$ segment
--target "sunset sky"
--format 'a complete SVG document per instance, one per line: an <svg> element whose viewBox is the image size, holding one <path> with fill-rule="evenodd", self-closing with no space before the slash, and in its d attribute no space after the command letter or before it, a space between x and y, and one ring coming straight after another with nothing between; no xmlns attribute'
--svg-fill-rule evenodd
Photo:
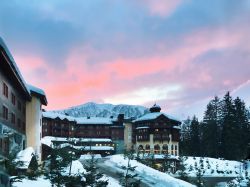
<svg viewBox="0 0 250 187"><path fill-rule="evenodd" d="M102 103L122 104L121 103L142 105L149 107L156 102L161 105L164 111L179 116L186 116L203 111L207 101L216 95L223 96L226 91L231 91L235 97L239 95L250 107L250 1L246 0L41 0L2 0L0 7L0 34L9 48L26 81L45 90L49 103L46 109L61 109L91 101Z"/></svg>

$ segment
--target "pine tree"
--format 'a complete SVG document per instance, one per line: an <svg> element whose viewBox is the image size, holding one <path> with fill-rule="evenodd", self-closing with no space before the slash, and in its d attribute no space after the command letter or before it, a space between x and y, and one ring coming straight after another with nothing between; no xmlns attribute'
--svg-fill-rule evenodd
<svg viewBox="0 0 250 187"><path fill-rule="evenodd" d="M63 149L59 148L55 148L51 150L51 155L48 156L48 158L45 163L45 167L46 172L45 173L45 177L51 181L52 186L61 187L64 183L64 177L62 174L64 170L65 167L67 167L68 163L63 159L65 154L65 152Z"/></svg>
<svg viewBox="0 0 250 187"><path fill-rule="evenodd" d="M190 127L191 121L189 117L185 120L184 120L181 126L181 135L179 144L180 148L180 154L185 155L190 155L191 142L190 131Z"/></svg>
<svg viewBox="0 0 250 187"><path fill-rule="evenodd" d="M170 155L167 153L165 154L164 155L162 166L164 172L166 173L170 173L172 168L171 167Z"/></svg>
<svg viewBox="0 0 250 187"><path fill-rule="evenodd" d="M95 159L93 154L92 153L91 158L88 162L87 160L87 164L84 165L86 172L84 175L84 176L86 180L82 183L86 186L95 187L104 187L108 185L108 180L102 180L103 174L99 172L98 171L97 164L97 160Z"/></svg>
<svg viewBox="0 0 250 187"><path fill-rule="evenodd" d="M125 171L125 173L119 173L121 177L120 182L120 184L124 187L139 187L140 185L140 180L136 180L137 174L133 174L133 171L134 173L136 167L135 166L131 166L131 160L133 160L135 159L134 152L132 151L128 151L130 152L125 152L124 157L124 158L128 160L128 161L126 166L122 166L122 170L123 168Z"/></svg>
<svg viewBox="0 0 250 187"><path fill-rule="evenodd" d="M186 165L185 162L186 158L182 156L179 156L179 164L178 169L179 179L183 180L187 182L190 182L188 175L188 173L186 171L186 167L187 163Z"/></svg>
<svg viewBox="0 0 250 187"><path fill-rule="evenodd" d="M194 182L197 187L202 187L204 186L204 182L203 177L205 170L204 172L203 158L200 158L199 162L199 166L197 163L196 170L196 178L195 182Z"/></svg>
<svg viewBox="0 0 250 187"><path fill-rule="evenodd" d="M39 170L39 166L38 164L37 157L34 153L32 156L32 158L28 167L27 175L30 180L36 180L36 179L41 173Z"/></svg>
<svg viewBox="0 0 250 187"><path fill-rule="evenodd" d="M239 126L237 126L235 119L235 107L232 100L232 97L231 97L229 92L227 92L223 99L222 111L221 115L222 123L221 145L222 154L221 156L227 159L232 159L230 160L236 159L238 158L238 154L240 151L239 145L238 142L238 132Z"/></svg>
<svg viewBox="0 0 250 187"><path fill-rule="evenodd" d="M215 98L208 103L203 120L203 122L201 126L202 135L201 142L202 146L201 147L202 155L205 156L213 157L217 158L218 157L220 152L220 148L219 146L221 141L220 138L220 117L219 119L220 113L220 101L219 99L216 95Z"/></svg>
<svg viewBox="0 0 250 187"><path fill-rule="evenodd" d="M235 122L238 129L237 130L237 136L238 144L240 151L238 154L239 154L239 158L237 159L243 159L247 157L247 144L249 141L250 140L249 137L250 132L249 129L248 112L245 106L245 103L238 97L234 100L235 110Z"/></svg>
<svg viewBox="0 0 250 187"><path fill-rule="evenodd" d="M192 119L190 127L190 155L195 156L200 156L200 125L198 119L194 116Z"/></svg>

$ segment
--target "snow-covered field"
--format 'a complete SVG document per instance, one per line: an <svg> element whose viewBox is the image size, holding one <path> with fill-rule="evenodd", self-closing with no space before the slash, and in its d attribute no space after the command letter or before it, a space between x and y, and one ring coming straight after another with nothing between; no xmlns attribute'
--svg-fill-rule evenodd
<svg viewBox="0 0 250 187"><path fill-rule="evenodd" d="M184 157L187 159L183 162L185 163L186 171L190 177L195 177L199 168L201 170L203 177L240 177L247 178L246 174L250 175L250 162L242 162L225 160L221 159L217 159L205 157ZM165 186L178 187L190 187L194 185L175 178L167 174L154 169L147 166L135 160L131 160L130 163L132 167L136 167L134 172L138 174L138 178L140 179L150 186L165 187ZM99 160L104 160L102 164L106 167L110 168L114 172L124 172L121 166L127 166L128 160L122 155L113 155L102 159L100 155L95 155L95 158ZM44 179L41 175L37 180L33 181L34 180L23 179L22 182L16 182L12 185L15 187L50 187L51 185L50 180ZM85 160L91 159L89 155L83 155L79 160L73 161L71 168L71 174L77 175L79 173L87 173L83 166L81 162ZM24 161L26 168L27 168L33 154L34 154L34 149L28 148L19 153L17 159L19 161ZM105 174L102 179L108 179L109 183L108 187L120 187L119 178L113 178ZM70 171L69 166L64 169L64 174L68 174ZM234 184L239 184L240 187L240 182L234 179ZM224 182L221 186L227 186ZM241 184L244 183L244 180L241 180ZM177 174L173 174L173 176L177 176Z"/></svg>
<svg viewBox="0 0 250 187"><path fill-rule="evenodd" d="M37 180L33 180L23 179L22 182L15 182L13 185L13 187L51 187L51 184L49 180L42 178L44 177L39 177ZM108 186L106 187L121 187L119 183L119 181L118 181L113 178L108 176L105 176L101 179L108 180Z"/></svg>
<svg viewBox="0 0 250 187"><path fill-rule="evenodd" d="M142 180L146 179L152 181L154 181L155 185L152 186L163 187L167 186L176 187L192 187L193 185L184 181L177 179L165 173L163 173L159 171L149 167L136 161L137 160L131 160L131 162L130 162L132 167L136 166L135 171L139 176L141 179ZM105 161L105 165L112 167L115 171L116 168L120 168L123 166L127 166L128 160L126 159L124 159L123 155L112 155L114 156L110 156L108 160Z"/></svg>
<svg viewBox="0 0 250 187"><path fill-rule="evenodd" d="M237 177L242 174L243 174L244 166L243 162L225 160L221 159L217 159L205 157L187 157L187 158L184 163L186 164L186 170L189 176L196 176L196 172L198 171L198 168L202 169L203 175L203 176L214 177L221 177L225 176L230 177ZM248 172L250 172L250 168L248 168Z"/></svg>

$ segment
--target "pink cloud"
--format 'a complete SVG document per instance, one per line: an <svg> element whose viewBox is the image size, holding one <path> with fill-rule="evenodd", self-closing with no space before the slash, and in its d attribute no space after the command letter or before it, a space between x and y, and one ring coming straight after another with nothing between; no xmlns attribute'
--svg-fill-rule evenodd
<svg viewBox="0 0 250 187"><path fill-rule="evenodd" d="M143 5L147 7L152 15L162 16L165 17L171 15L176 9L183 1L183 0L150 0L143 0L142 3Z"/></svg>
<svg viewBox="0 0 250 187"><path fill-rule="evenodd" d="M119 58L115 58L108 61L104 59L100 62L92 64L89 63L89 59L99 54L99 52L88 46L90 53L86 53L86 46L81 47L77 46L73 48L65 60L65 69L51 67L46 62L42 56L24 56L18 55L16 59L27 81L42 88L46 91L49 103L48 109L52 109L63 108L83 103L89 101L101 101L105 98L121 94L125 94L140 88L177 82L183 84L186 89L201 90L211 89L219 82L215 78L212 67L204 67L202 63L197 65L193 63L194 59L210 50L220 50L236 46L241 42L244 35L242 32L231 32L238 29L225 30L220 28L212 31L209 29L198 30L185 36L181 46L173 50L166 49L165 53L157 54L145 57L141 56L134 58L127 57ZM180 100L184 94L176 94L176 98L172 98L172 105L175 106L181 102ZM33 72L37 69L45 69L47 73L38 78ZM150 80L146 78L153 74L158 74L162 76L157 80ZM226 78L223 84L227 85L228 82ZM134 80L140 80L137 82Z"/></svg>

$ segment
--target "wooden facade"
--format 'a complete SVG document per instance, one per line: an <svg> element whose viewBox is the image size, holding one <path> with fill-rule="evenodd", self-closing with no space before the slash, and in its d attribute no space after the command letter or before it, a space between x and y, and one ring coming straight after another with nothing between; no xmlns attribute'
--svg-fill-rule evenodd
<svg viewBox="0 0 250 187"><path fill-rule="evenodd" d="M134 148L138 151L142 151L147 153L164 154L179 155L180 126L181 122L165 114L160 112L161 108L155 105L150 109L151 113L145 115L133 121L133 140Z"/></svg>
<svg viewBox="0 0 250 187"><path fill-rule="evenodd" d="M106 142L101 142L102 139L109 139L113 142L110 143L114 149L113 151L100 150L96 150L93 152L100 154L113 154L114 152L119 153L123 152L124 138L123 115L119 115L118 119L108 118L89 117L75 118L70 116L59 114L52 113L48 112L43 112L42 129L42 137L50 136L55 137L69 138L74 137L74 138L85 139L87 138L92 139L100 139L99 145L101 146L105 145L106 147Z"/></svg>

